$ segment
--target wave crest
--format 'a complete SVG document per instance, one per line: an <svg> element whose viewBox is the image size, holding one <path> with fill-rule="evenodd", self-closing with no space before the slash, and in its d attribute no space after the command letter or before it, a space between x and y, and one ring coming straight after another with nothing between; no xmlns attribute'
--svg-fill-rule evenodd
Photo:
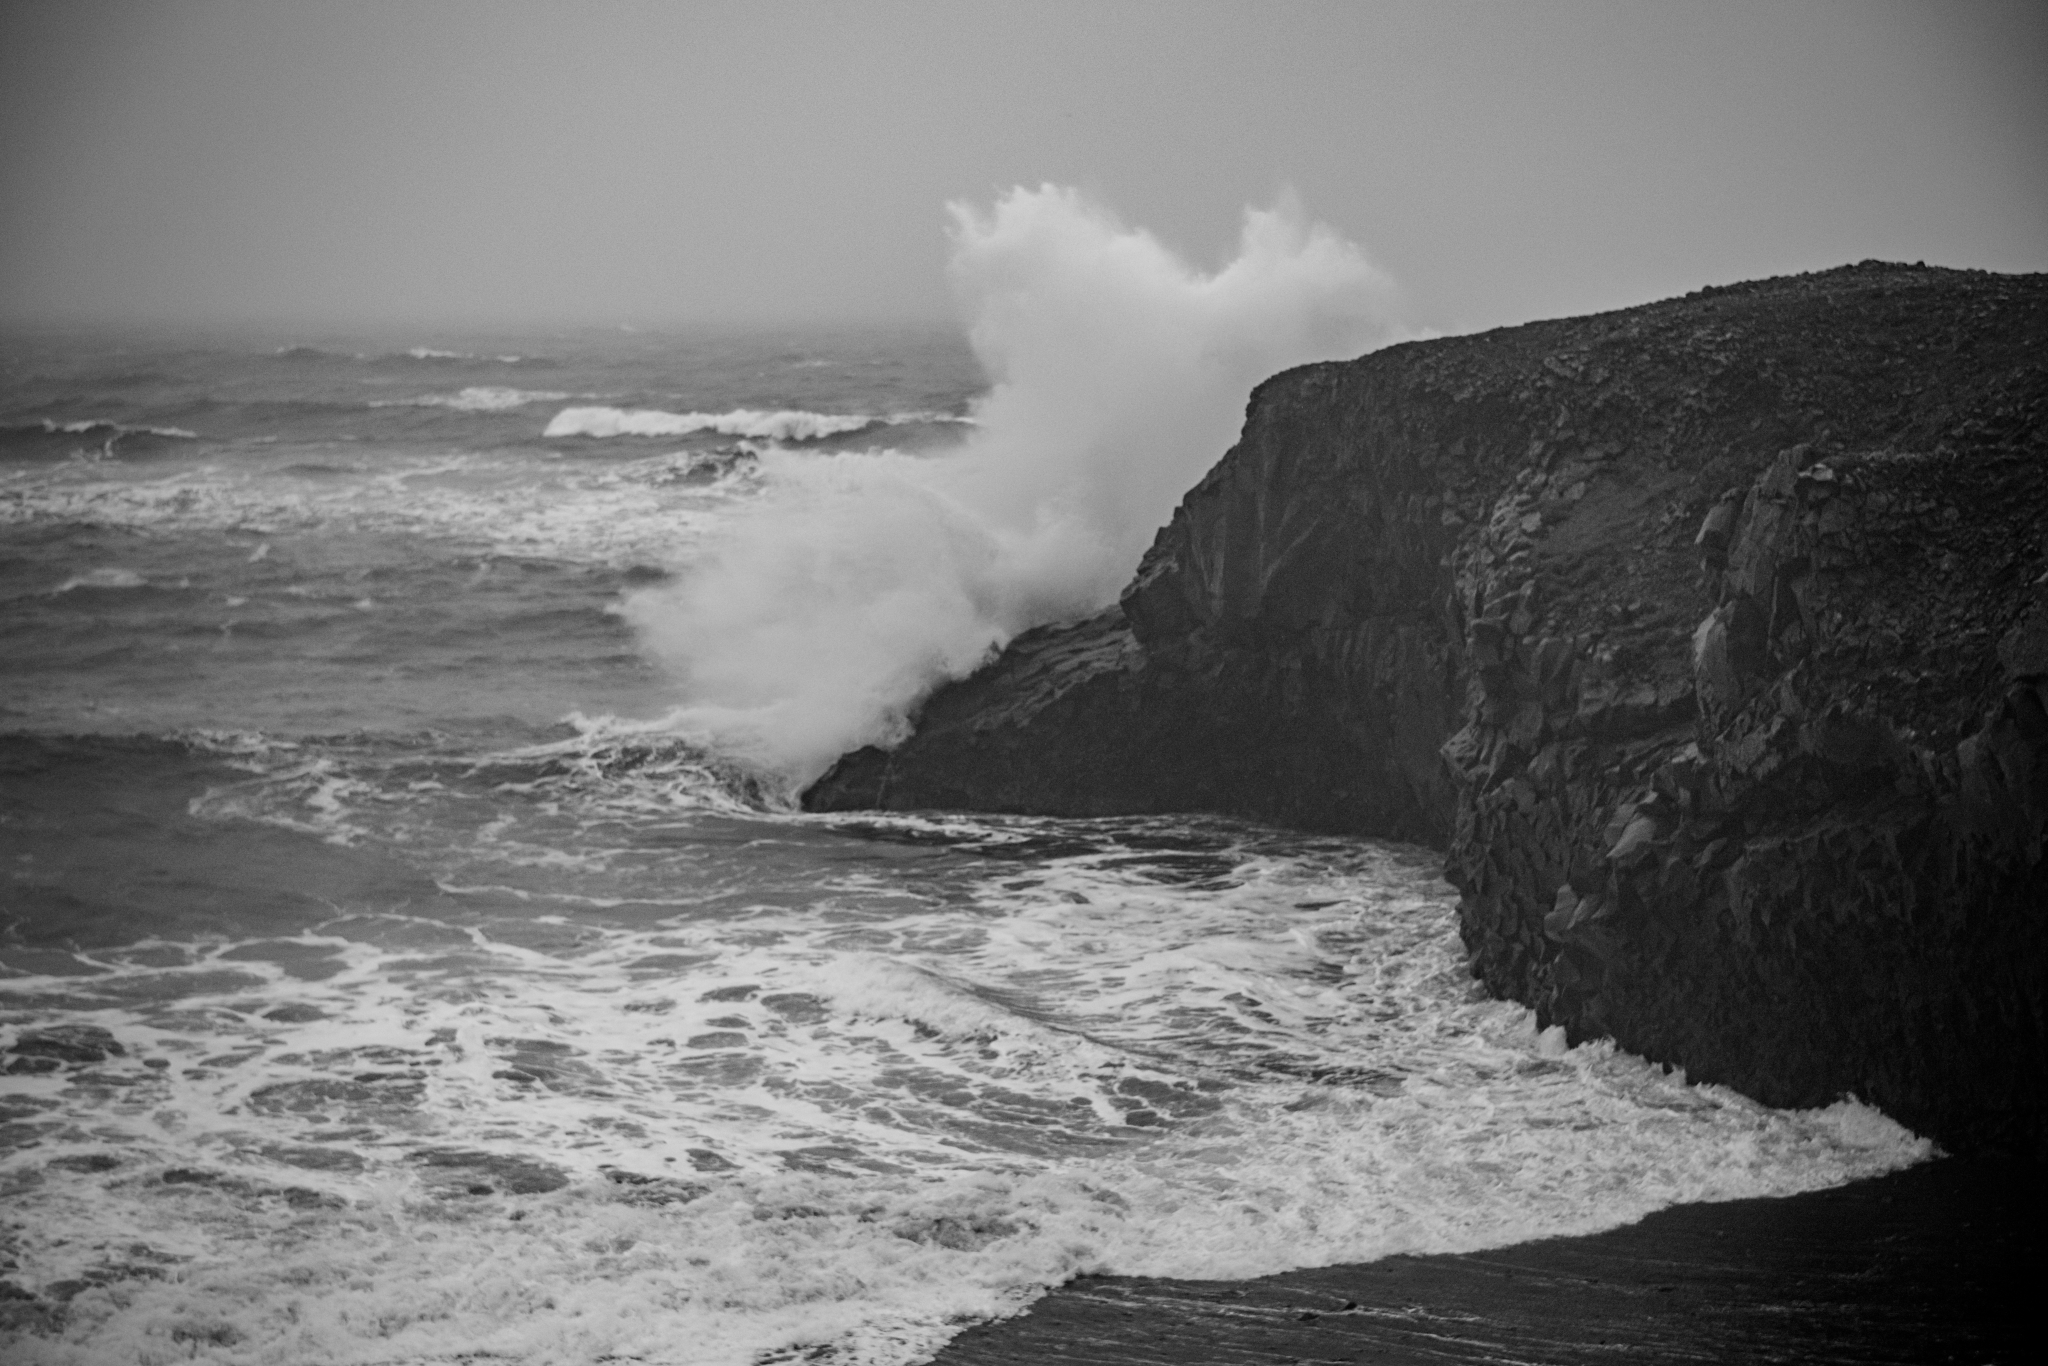
<svg viewBox="0 0 2048 1366"><path fill-rule="evenodd" d="M564 391L527 391L504 386L471 386L452 394L432 394L404 400L375 400L368 405L373 408L396 407L436 407L465 412L488 412L509 411L532 403L563 401L571 396Z"/></svg>
<svg viewBox="0 0 2048 1366"><path fill-rule="evenodd" d="M0 455L16 458L62 459L75 454L95 455L105 458L141 454L157 448L199 440L197 433L182 428L127 425L107 418L61 422L51 419L0 426Z"/></svg>
<svg viewBox="0 0 2048 1366"><path fill-rule="evenodd" d="M373 363L383 366L423 365L452 367L501 365L514 367L549 368L560 363L550 357L509 354L489 355L415 345L403 352L383 354L374 358Z"/></svg>
<svg viewBox="0 0 2048 1366"><path fill-rule="evenodd" d="M677 413L654 409L627 409L593 406L565 408L550 421L543 435L547 438L581 437L600 438L637 437L671 438L709 432L727 436L790 442L811 441L856 432L894 421L919 420L914 418L886 418L868 415L836 415L797 410L737 409L722 413Z"/></svg>

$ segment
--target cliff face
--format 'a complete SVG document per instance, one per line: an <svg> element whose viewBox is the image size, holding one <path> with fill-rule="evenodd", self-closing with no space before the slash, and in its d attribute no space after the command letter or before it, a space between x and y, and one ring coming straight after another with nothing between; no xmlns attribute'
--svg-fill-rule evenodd
<svg viewBox="0 0 2048 1366"><path fill-rule="evenodd" d="M1255 391L1240 442L1188 495L1111 613L1021 637L994 665L932 697L905 746L850 755L806 795L812 808L940 806L1079 814L1201 808L1310 827L1425 840L1445 848L1475 974L1579 1037L1597 1035L1777 1104L1821 1104L1850 1091L1954 1145L2044 1149L2048 1032L2048 279L1869 264L1729 288L1622 312L1414 344L1279 375Z"/></svg>

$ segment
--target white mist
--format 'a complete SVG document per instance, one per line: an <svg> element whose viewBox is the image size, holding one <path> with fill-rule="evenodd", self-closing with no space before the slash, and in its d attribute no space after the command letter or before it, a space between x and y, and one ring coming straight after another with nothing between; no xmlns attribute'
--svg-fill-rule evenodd
<svg viewBox="0 0 2048 1366"><path fill-rule="evenodd" d="M1020 630L1084 616L1112 602L1181 495L1233 442L1250 388L1274 372L1305 361L1350 356L1399 338L1390 316L1393 285L1358 249L1286 204L1246 212L1238 255L1214 274L1194 270L1148 233L1125 227L1071 188L1012 189L988 213L953 203L951 279L992 388L976 405L973 431L950 455L774 453L765 459L766 491L730 519L672 585L635 594L625 608L651 650L676 672L686 703L674 722L801 784L849 748L901 739L913 708L937 683L969 672Z"/></svg>

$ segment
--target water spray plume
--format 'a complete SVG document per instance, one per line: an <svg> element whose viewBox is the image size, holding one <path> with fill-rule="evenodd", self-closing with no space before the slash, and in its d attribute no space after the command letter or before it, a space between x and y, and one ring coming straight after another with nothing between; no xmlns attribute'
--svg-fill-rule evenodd
<svg viewBox="0 0 2048 1366"><path fill-rule="evenodd" d="M975 406L976 425L958 450L942 455L769 453L764 493L735 516L671 585L634 595L626 610L652 651L675 671L686 698L676 722L801 784L849 748L901 739L913 708L937 684L969 672L1016 633L1042 623L1080 618L1112 602L1178 499L1234 440L1249 389L1273 372L1308 361L1354 355L1400 338L1391 320L1392 284L1359 250L1286 203L1246 212L1237 256L1214 274L1192 269L1149 233L1124 225L1068 188L1013 189L986 211L953 203L951 281L992 388Z"/></svg>

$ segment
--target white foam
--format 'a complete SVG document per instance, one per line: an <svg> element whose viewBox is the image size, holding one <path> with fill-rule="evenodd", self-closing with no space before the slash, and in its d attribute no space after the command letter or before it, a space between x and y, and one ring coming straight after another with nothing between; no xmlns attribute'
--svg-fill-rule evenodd
<svg viewBox="0 0 2048 1366"><path fill-rule="evenodd" d="M137 433L178 440L198 440L197 434L189 430L175 427L131 426L105 419L86 419L59 424L45 418L42 424L47 431L79 434L108 430L122 434Z"/></svg>
<svg viewBox="0 0 2048 1366"><path fill-rule="evenodd" d="M670 586L638 595L629 615L674 671L685 703L726 743L803 779L855 745L898 739L908 710L935 683L970 670L1011 635L1036 624L1081 616L1112 601L1179 497L1231 443L1250 387L1276 370L1308 360L1356 353L1400 335L1387 320L1390 285L1357 249L1287 207L1247 212L1238 257L1213 274L1191 268L1146 232L1126 228L1068 189L1009 192L987 213L954 205L952 277L992 390L975 407L976 428L949 457L764 459L767 493L721 527L706 553Z"/></svg>
<svg viewBox="0 0 2048 1366"><path fill-rule="evenodd" d="M1481 998L1463 972L1452 898L1423 853L1178 822L883 821L907 834L1012 847L1048 835L1084 851L1052 858L920 859L910 879L834 845L824 861L777 862L776 847L817 847L836 823L797 817L753 824L743 883L723 884L700 842L624 838L665 829L656 813L590 812L555 829L584 894L658 887L693 903L656 916L540 914L554 870L493 857L565 814L544 782L524 804L497 790L467 852L479 906L525 891L519 919L360 912L283 939L102 954L99 978L0 980L0 1003L68 994L72 1020L111 1028L130 1050L85 1078L21 1077L44 1143L1 1158L27 1290L97 1272L112 1284L77 1296L63 1342L17 1338L23 1360L132 1359L192 1350L222 1360L420 1361L487 1351L518 1362L624 1357L660 1363L754 1363L766 1352L830 1344L835 1362L909 1363L969 1322L1013 1310L1079 1272L1233 1278L1401 1252L1463 1250L1612 1226L1674 1201L1792 1193L1890 1169L1924 1157L1929 1146L1853 1101L1809 1113L1774 1111L1599 1045L1547 1047L1526 1010ZM453 789L432 790L411 771L331 794L367 839L402 848ZM508 1194L504 1174L555 1168L568 1183L550 1193ZM111 1150L121 1162L110 1174L48 1165ZM294 954L326 957L327 975L289 972ZM268 759L248 737L222 737L224 751ZM164 1182L173 1168L218 1174Z"/></svg>
<svg viewBox="0 0 2048 1366"><path fill-rule="evenodd" d="M50 435L91 435L112 441L128 435L143 435L178 441L194 441L199 439L197 433L183 428L141 425L132 426L112 419L91 418L66 421L44 418L3 429L9 434L38 431Z"/></svg>
<svg viewBox="0 0 2048 1366"><path fill-rule="evenodd" d="M883 418L867 415L836 415L797 410L738 409L720 413L678 413L649 409L624 409L597 406L565 408L550 421L543 433L546 438L680 437L708 431L730 436L779 441L810 441L862 430L880 423L922 420L936 415L902 416Z"/></svg>
<svg viewBox="0 0 2048 1366"><path fill-rule="evenodd" d="M148 586L148 580L137 572L119 567L106 567L69 578L51 593L60 594L83 588L88 589L111 590L140 588Z"/></svg>
<svg viewBox="0 0 2048 1366"><path fill-rule="evenodd" d="M596 467L571 467L519 452L441 455L393 454L371 478L308 477L299 471L304 449L264 447L237 451L233 462L199 462L146 478L110 462L71 462L26 470L0 483L0 523L74 522L171 532L218 530L258 532L391 532L492 549L496 553L601 562L659 563L680 557L705 522L755 486L753 462L699 453L666 454Z"/></svg>
<svg viewBox="0 0 2048 1366"><path fill-rule="evenodd" d="M558 391L530 391L502 386L471 386L452 394L432 394L404 400L379 400L371 402L370 407L438 407L467 412L488 412L507 411L538 402L554 402L566 399L571 395Z"/></svg>

